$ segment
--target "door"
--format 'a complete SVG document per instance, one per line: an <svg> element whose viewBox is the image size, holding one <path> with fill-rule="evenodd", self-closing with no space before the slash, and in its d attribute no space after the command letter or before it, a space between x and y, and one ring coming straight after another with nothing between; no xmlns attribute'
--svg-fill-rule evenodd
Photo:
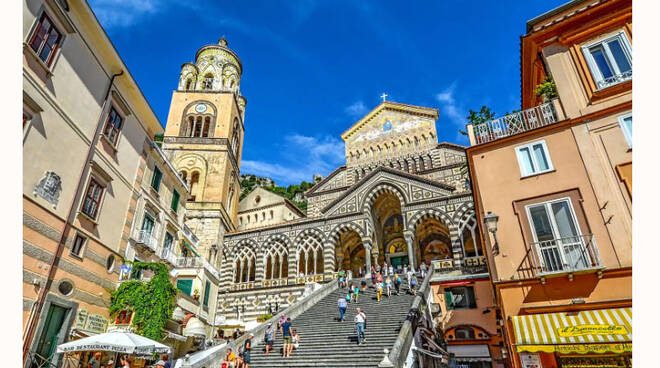
<svg viewBox="0 0 660 368"><path fill-rule="evenodd" d="M55 350L59 335L62 330L62 326L68 309L52 304L50 305L35 351L35 359L33 360L32 367L47 366L46 362L49 362Z"/></svg>
<svg viewBox="0 0 660 368"><path fill-rule="evenodd" d="M568 269L581 269L586 268L585 249L569 198L526 206L535 241L535 246L543 272L556 272Z"/></svg>
<svg viewBox="0 0 660 368"><path fill-rule="evenodd" d="M146 233L150 235L152 234L153 228L154 226L154 222L153 218L149 215L145 213L145 214L142 225L142 230Z"/></svg>

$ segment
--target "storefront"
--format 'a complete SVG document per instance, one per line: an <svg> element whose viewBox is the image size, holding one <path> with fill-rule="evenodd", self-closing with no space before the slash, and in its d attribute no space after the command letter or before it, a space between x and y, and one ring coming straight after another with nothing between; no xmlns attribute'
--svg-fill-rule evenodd
<svg viewBox="0 0 660 368"><path fill-rule="evenodd" d="M486 344L464 344L462 345L448 345L447 350L450 355L453 365L449 365L456 368L492 368L492 361L488 345Z"/></svg>
<svg viewBox="0 0 660 368"><path fill-rule="evenodd" d="M523 368L625 368L632 367L632 308L608 309L513 316L512 320L516 343L516 350L519 354L520 361Z"/></svg>

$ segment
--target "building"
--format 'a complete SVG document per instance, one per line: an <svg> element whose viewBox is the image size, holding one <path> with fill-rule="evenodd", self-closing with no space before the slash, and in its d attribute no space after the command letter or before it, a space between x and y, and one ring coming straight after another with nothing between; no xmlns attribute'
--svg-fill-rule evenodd
<svg viewBox="0 0 660 368"><path fill-rule="evenodd" d="M575 0L528 21L526 34L521 39L522 111L468 128L471 144L467 152L478 222L485 225L482 235L490 272L501 314L508 354L513 367L590 367L594 366L627 367L632 366L632 176L632 3L625 0L598 1Z"/></svg>
<svg viewBox="0 0 660 368"><path fill-rule="evenodd" d="M26 366L45 364L44 359L57 365L60 357L53 354L56 345L70 339L105 331L108 323L109 293L115 289L119 278L121 262L129 243L131 227L140 192L140 172L143 168L145 152L155 134L162 132L160 123L101 26L86 2L26 0L23 4L23 324L23 357Z"/></svg>
<svg viewBox="0 0 660 368"><path fill-rule="evenodd" d="M305 215L297 206L287 199L279 195L260 187L256 187L239 202L238 219L238 229L239 231L278 224L306 217Z"/></svg>

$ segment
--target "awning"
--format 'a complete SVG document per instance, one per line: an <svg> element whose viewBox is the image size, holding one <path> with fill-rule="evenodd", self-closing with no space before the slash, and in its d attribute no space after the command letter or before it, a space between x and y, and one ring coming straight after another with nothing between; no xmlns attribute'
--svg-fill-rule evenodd
<svg viewBox="0 0 660 368"><path fill-rule="evenodd" d="M451 287L455 287L468 285L474 283L471 281L456 281L452 282L440 283L439 286L444 288Z"/></svg>
<svg viewBox="0 0 660 368"><path fill-rule="evenodd" d="M632 308L617 308L574 312L565 312L516 316L511 317L513 322L517 351L543 352L560 352L581 353L594 352L601 353L605 351L618 352L628 351L631 347L632 335Z"/></svg>
<svg viewBox="0 0 660 368"><path fill-rule="evenodd" d="M199 253L197 251L187 239L184 238L182 239L185 245L198 257L200 257Z"/></svg>
<svg viewBox="0 0 660 368"><path fill-rule="evenodd" d="M174 333L170 331L166 331L167 333L163 340L168 338L171 339L184 342L187 341L187 337Z"/></svg>
<svg viewBox="0 0 660 368"><path fill-rule="evenodd" d="M448 345L447 350L450 354L454 354L454 361L466 362L491 361L490 353L489 348L487 344L478 344L474 345Z"/></svg>

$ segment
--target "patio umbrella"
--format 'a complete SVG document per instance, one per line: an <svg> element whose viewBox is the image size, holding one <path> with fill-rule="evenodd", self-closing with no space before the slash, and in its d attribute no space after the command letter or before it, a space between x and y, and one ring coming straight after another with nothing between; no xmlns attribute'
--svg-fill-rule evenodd
<svg viewBox="0 0 660 368"><path fill-rule="evenodd" d="M170 351L170 347L161 343L133 333L122 331L113 331L65 343L57 346L57 353L65 353L83 351L105 351L129 354L134 355L149 355L155 353L165 353Z"/></svg>

